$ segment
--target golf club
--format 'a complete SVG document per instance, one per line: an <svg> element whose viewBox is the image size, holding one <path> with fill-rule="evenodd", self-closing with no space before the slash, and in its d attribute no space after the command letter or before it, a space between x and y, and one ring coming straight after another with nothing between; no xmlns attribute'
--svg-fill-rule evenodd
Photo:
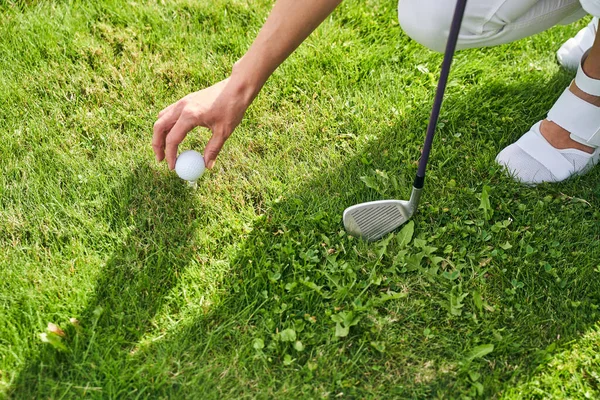
<svg viewBox="0 0 600 400"><path fill-rule="evenodd" d="M421 159L419 163L418 170L414 181L411 195L409 200L385 200L362 203L349 207L343 212L343 221L346 231L351 235L370 241L376 240L395 230L411 218L418 206L424 183L426 168L436 128L452 62L465 9L467 0L457 0L456 6L450 29L435 97L429 122Z"/></svg>

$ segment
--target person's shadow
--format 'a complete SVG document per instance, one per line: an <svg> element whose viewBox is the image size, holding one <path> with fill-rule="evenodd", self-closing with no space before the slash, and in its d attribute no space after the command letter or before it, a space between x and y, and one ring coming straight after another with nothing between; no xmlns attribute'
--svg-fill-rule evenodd
<svg viewBox="0 0 600 400"><path fill-rule="evenodd" d="M108 248L115 248L110 258L102 265L86 306L70 327L66 329L68 351L61 352L48 345L42 346L39 354L31 359L15 381L10 394L16 399L30 398L43 393L51 396L64 390L82 394L95 392L98 388L86 387L85 374L102 365L105 359L125 361L128 354L134 352L144 334L153 328L153 319L161 307L168 306L170 292L177 283L178 278L195 255L195 250L192 240L197 224L198 209L193 206L189 188L173 174L167 175L143 164L135 166L128 177L118 178L102 211L96 216L97 222L105 227L104 245ZM111 396L110 389L104 388L103 395ZM57 382L64 386L55 387ZM120 371L114 371L116 377Z"/></svg>
<svg viewBox="0 0 600 400"><path fill-rule="evenodd" d="M159 383L156 387L144 387L135 368L127 370L124 376L131 381L129 389L145 390L148 397L169 396L209 399L247 397L267 398L285 393L288 398L317 398L323 393L343 393L347 396L365 397L364 385L386 386L387 398L461 397L465 388L456 386L456 379L473 380L461 367L470 362L472 375L480 374L486 397L498 397L517 382L528 383L537 368L550 362L555 341L565 348L596 322L598 317L586 303L597 298L594 264L579 265L576 274L560 263L554 266L563 280L559 282L553 274L540 274L538 265L524 266L509 259L495 258L489 266L479 266L481 250L489 245L478 240L475 231L469 235L440 234L444 227L468 217L477 218L477 194L469 190L487 184L496 186L495 199L506 207L496 209L492 223L512 219L515 227L531 217L518 209L517 202L534 211L543 196L559 197L562 192L587 199L595 210L600 206L599 169L563 184L530 189L513 182L494 163L490 150L479 154L479 148L490 146L499 149L517 139L554 102L548 92L566 85L571 77L561 70L553 79L535 76L525 83L488 82L465 94L450 91L441 121L463 136L439 134L434 147L422 204L414 218L417 230L435 238L430 245L463 250L477 259L473 271L487 271L481 281L465 276L461 284L464 290L477 283L488 310L477 312L479 321L473 325L450 315L444 305L457 281L430 286L421 271L397 275L389 286L366 290L360 299L344 295L344 280L355 279L354 286L369 282L371 269L380 274L395 274L391 257L374 268L373 256L379 245L332 239L335 248L329 249L329 239L341 236L340 214L347 205L380 197L357 179L378 168L406 183L386 192L389 197L408 198L411 181L428 110L414 108L395 126L383 128L382 135L355 157L302 183L301 187L268 206L264 217L257 219L250 234L245 237L222 284L223 292L219 302L134 355L145 371ZM561 205L552 205L552 213L536 215L540 226L551 225L552 229L521 226L522 233L514 237L528 240L527 232L534 229L541 251L552 251L550 243L576 241L575 234L594 235L594 226L588 223L562 237L561 228L577 221L560 220ZM409 287L409 296L384 304L353 328L346 339L335 339L329 313L377 300L390 287L399 292ZM477 343L494 343L495 351L484 359L465 361L465 356ZM286 328L293 328L306 350L297 351L277 336ZM508 294L517 278L536 286L533 297ZM448 197L432 198L428 187L445 187L452 178L459 187L445 191ZM577 252L598 254L597 246L591 242L593 246L578 245ZM519 371L494 372L495 366L511 364ZM441 208L467 207L455 217ZM463 313L478 309L469 295ZM449 176L447 166L450 162L462 176ZM565 255L562 264L576 262L578 255ZM322 261L330 249L334 261ZM456 147L464 150L463 157L456 158ZM404 160L393 159L394 153L406 156ZM377 328L386 318L394 322ZM579 308L563 307L574 302Z"/></svg>
<svg viewBox="0 0 600 400"><path fill-rule="evenodd" d="M579 221L560 220L562 203L548 203L548 210L535 211L544 197L558 198L561 192L587 200L593 209L600 207L599 169L563 184L528 189L511 181L493 162L493 153L483 147L501 148L514 141L553 104L555 94L570 81L570 75L561 71L553 79L532 73L524 83L489 81L465 93L449 90L440 122L446 125L435 140L421 207L414 217L417 232L433 238L430 245L472 255L474 273L488 270L480 281L466 274L461 283L465 292L474 284L493 311L480 312L476 324L451 315L444 305L459 280L430 286L422 272L396 273L391 257L376 265L373 257L379 246L342 238L340 215L346 205L381 197L358 179L380 169L402 184L389 186L386 197L408 198L430 108L416 104L393 126L382 127L381 134L354 157L303 182L296 190L269 204L260 204L265 213L242 239L222 282L217 304L197 312L153 342L138 346L181 271L194 256L194 211L189 211L184 188L145 169L136 172L116 194L104 220L115 220L114 232L132 229L107 264L81 321L91 333L83 335L72 354L61 355L48 347L26 367L13 387L15 398L31 397L31 393L61 393L50 385L67 377L71 385L64 391L93 393L94 388L81 388L92 378L107 384L96 397L123 396L201 398L269 397L269 393L288 393L290 398L320 397L319 393L342 393L364 397L360 384L387 387L388 398L458 397L456 378L475 379L460 371L466 353L479 343L495 343L495 351L485 360L474 360L472 372L481 375L487 397L497 396L516 382L527 382L550 353L540 355L538 350L550 348L560 336L560 346L576 339L598 319L587 303L597 297L596 265L579 265L576 274L555 264L563 280L540 272L540 265L521 266L509 257L496 259L487 266L478 266L488 245L464 220L481 218L477 195L485 183L496 187L493 198L504 207L495 209L492 223L512 220L514 253L520 239L527 245L532 229L541 251L551 251L550 243L577 243L577 254L598 254L597 244L578 242L576 235L598 235L589 222L563 236L561 228ZM378 299L390 288L397 292L410 287L408 296L375 308L340 341L333 336L331 313L349 310ZM358 299L353 285L371 285L371 273L384 276L387 268L395 280L385 287L365 286ZM94 368L106 359L124 367L112 376L96 379ZM292 327L305 349L299 352L281 338L279 331ZM517 291L513 283L525 276L536 292ZM565 248L562 263L587 260ZM495 365L518 365L519 372L494 372ZM261 199L261 188L248 185L248 198ZM519 225L531 219L526 210L532 210L540 228ZM463 232L443 234L444 226L465 225ZM464 314L477 308L470 296L465 299ZM445 196L432 197L433 187ZM448 171L460 171L460 176L450 176ZM518 297L525 293L535 293L534 297ZM574 302L579 308L563 307Z"/></svg>

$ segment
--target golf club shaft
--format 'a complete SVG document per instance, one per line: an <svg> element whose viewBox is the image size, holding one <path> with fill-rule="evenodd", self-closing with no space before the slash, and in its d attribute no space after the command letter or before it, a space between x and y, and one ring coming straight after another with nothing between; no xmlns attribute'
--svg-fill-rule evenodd
<svg viewBox="0 0 600 400"><path fill-rule="evenodd" d="M457 0L456 6L450 29L444 56L437 88L428 127L422 154L413 186L417 189L423 188L426 168L440 112L453 58L466 5L467 0Z"/></svg>

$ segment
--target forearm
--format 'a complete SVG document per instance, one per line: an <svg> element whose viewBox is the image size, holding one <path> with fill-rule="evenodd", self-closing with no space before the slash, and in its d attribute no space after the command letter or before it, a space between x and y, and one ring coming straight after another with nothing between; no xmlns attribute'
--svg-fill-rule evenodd
<svg viewBox="0 0 600 400"><path fill-rule="evenodd" d="M234 65L231 78L236 84L241 86L246 93L247 100L251 102L269 77L275 70L310 34L336 7L343 0L277 0L270 14L255 40L245 55Z"/></svg>

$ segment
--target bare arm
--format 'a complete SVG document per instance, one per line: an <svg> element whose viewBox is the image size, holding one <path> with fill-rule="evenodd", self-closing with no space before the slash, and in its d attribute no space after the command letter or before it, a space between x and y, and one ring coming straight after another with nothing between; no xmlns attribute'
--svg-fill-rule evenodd
<svg viewBox="0 0 600 400"><path fill-rule="evenodd" d="M158 162L166 158L170 169L174 168L178 146L192 129L197 126L209 128L213 135L205 147L204 156L208 168L212 168L217 156L225 142L241 121L246 110L274 71L310 34L335 8L343 0L277 0L269 16L249 50L233 67L230 77L210 87L190 94L161 111L155 124L152 144Z"/></svg>

